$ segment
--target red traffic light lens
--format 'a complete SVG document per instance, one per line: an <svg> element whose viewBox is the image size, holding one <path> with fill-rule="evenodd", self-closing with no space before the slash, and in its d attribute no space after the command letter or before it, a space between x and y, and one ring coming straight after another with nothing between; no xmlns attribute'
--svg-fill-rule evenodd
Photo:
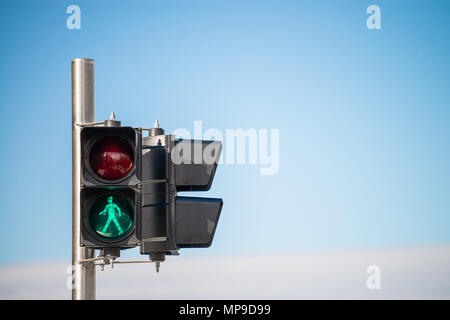
<svg viewBox="0 0 450 320"><path fill-rule="evenodd" d="M120 179L124 177L129 173L133 166L134 160L134 155L133 148L127 139L117 136L106 136L94 143L89 153L89 161L91 168L95 174L104 179L112 181Z"/></svg>

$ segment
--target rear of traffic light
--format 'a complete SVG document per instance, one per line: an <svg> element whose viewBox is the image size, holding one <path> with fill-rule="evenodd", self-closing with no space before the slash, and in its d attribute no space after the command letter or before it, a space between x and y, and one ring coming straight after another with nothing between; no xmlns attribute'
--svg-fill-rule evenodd
<svg viewBox="0 0 450 320"><path fill-rule="evenodd" d="M209 247L212 242L222 206L222 199L187 197L178 197L176 192L185 191L206 191L210 189L221 152L222 142L197 140L174 140L173 136L163 134L162 129L157 136L151 136L143 138L143 149L142 170L143 174L141 234L141 254L149 254L153 259L164 260L164 254L177 254L180 248L193 247Z"/></svg>
<svg viewBox="0 0 450 320"><path fill-rule="evenodd" d="M174 163L174 181L175 187L178 192L187 191L208 191L211 187L222 149L222 143L217 141L193 140L180 140L176 142L172 152L172 159ZM223 203L222 199L212 198L184 197L175 197L175 210L176 214L175 237L176 245L181 248L196 247L208 247L211 245Z"/></svg>
<svg viewBox="0 0 450 320"><path fill-rule="evenodd" d="M141 136L140 132L130 127L86 127L81 130L81 192L80 196L81 226L81 244L87 247L100 249L109 248L118 248L122 249L134 247L139 243L139 234L138 229L140 213L141 151Z"/></svg>

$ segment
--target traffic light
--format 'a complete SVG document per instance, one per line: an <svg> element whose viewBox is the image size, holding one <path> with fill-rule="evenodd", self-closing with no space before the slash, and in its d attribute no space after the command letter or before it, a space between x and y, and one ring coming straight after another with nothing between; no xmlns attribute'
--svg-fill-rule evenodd
<svg viewBox="0 0 450 320"><path fill-rule="evenodd" d="M213 141L176 139L173 135L164 135L164 131L158 127L158 131L150 131L150 136L142 138L142 187L141 236L141 254L149 254L153 261L163 261L166 254L178 254L179 248L196 247L209 247L212 242L223 203L221 199L177 196L178 192L187 191L206 191L210 189L221 153L222 146L221 142Z"/></svg>
<svg viewBox="0 0 450 320"><path fill-rule="evenodd" d="M166 135L156 121L154 128L146 129L121 126L112 113L109 120L95 122L94 111L94 61L90 59L73 59L72 64L72 229L73 299L95 299L95 267L113 263L122 250L139 246L141 254L149 255L151 260L137 261L116 261L122 263L155 262L157 272L166 254L178 254L179 248L192 247L206 247L211 244L222 207L222 200L192 197L178 197L176 192L189 191L207 191L211 186L221 151L221 143L210 141L178 140L172 135ZM143 137L142 132L149 130L149 136ZM100 256L95 257L97 248ZM202 154L208 155L203 159Z"/></svg>
<svg viewBox="0 0 450 320"><path fill-rule="evenodd" d="M119 121L107 120L104 127L86 126L81 131L81 182L80 201L81 223L81 246L103 250L116 256L120 256L120 250L140 246L140 254L149 255L152 261L159 262L164 260L166 254L177 255L180 248L195 247L207 247L211 245L222 206L222 199L177 196L180 191L206 191L210 189L222 148L221 142L212 141L176 139L174 135L165 135L163 130L157 125L149 130L149 136L142 137L142 128L121 127Z"/></svg>
<svg viewBox="0 0 450 320"><path fill-rule="evenodd" d="M108 121L115 126L107 127L84 127L81 131L81 192L80 196L81 226L81 245L92 248L100 249L109 248L117 248L122 249L134 247L139 243L139 235L138 228L141 208L140 195L141 171L141 135L139 131L130 127L120 127L120 121Z"/></svg>

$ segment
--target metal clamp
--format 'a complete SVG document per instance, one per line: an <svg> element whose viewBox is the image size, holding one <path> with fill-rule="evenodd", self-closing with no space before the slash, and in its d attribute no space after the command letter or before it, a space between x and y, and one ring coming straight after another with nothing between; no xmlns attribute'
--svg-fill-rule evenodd
<svg viewBox="0 0 450 320"><path fill-rule="evenodd" d="M114 264L121 264L142 263L152 263L155 261L149 260L132 260L116 261L117 256L111 255L108 255L104 256L100 256L96 258L83 259L78 261L79 264L83 264L94 263L94 265L99 266L100 266L102 271L104 271L104 266L107 265L111 265L111 270L114 266ZM159 260L154 263L159 264ZM157 266L157 269L159 269L159 266Z"/></svg>
<svg viewBox="0 0 450 320"><path fill-rule="evenodd" d="M105 121L91 122L79 123L75 123L76 126L80 127L84 127L100 125L105 125L106 119Z"/></svg>

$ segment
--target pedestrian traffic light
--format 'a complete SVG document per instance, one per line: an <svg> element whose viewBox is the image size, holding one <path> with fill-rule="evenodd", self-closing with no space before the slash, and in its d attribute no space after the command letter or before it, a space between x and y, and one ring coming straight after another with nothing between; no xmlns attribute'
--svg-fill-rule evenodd
<svg viewBox="0 0 450 320"><path fill-rule="evenodd" d="M163 261L166 254L178 254L179 248L209 247L212 242L222 206L222 199L177 196L180 191L205 191L210 190L221 152L222 142L212 141L178 139L172 135L165 135L163 130L157 125L149 130L149 136L142 138L142 130L130 127L121 127L118 121L109 121L110 126L86 126L81 131L81 182L80 201L81 223L81 246L97 249L124 249L140 246L141 254L149 255L153 261Z"/></svg>
<svg viewBox="0 0 450 320"><path fill-rule="evenodd" d="M73 299L95 299L95 266L100 265L101 269L107 264L113 265L121 250L139 246L142 254L149 255L152 260L136 261L117 261L117 263L155 262L157 272L166 254L178 254L179 248L192 247L208 247L212 241L222 206L222 199L178 197L176 192L189 191L207 191L211 186L221 151L221 143L210 141L178 140L172 135L165 135L156 120L154 127L149 129L126 127L121 127L120 121L116 121L113 112L109 120L94 122L94 76L92 59L73 59L72 64L72 229ZM149 135L144 138L141 132L149 130ZM99 256L95 257L96 249L100 250Z"/></svg>
<svg viewBox="0 0 450 320"><path fill-rule="evenodd" d="M108 121L115 126L109 127L86 127L81 130L81 192L80 196L81 224L81 245L92 248L102 249L107 248L117 248L122 249L134 247L139 243L139 235L138 228L140 212L141 154L141 135L139 131L130 127L120 127L120 121Z"/></svg>

